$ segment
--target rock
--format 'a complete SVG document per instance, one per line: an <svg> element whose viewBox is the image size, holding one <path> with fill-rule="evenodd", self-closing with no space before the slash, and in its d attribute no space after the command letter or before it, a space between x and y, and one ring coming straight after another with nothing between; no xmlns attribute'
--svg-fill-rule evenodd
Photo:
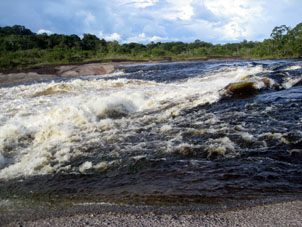
<svg viewBox="0 0 302 227"><path fill-rule="evenodd" d="M250 81L243 81L239 82L230 84L225 88L225 95L233 98L243 98L252 96L258 93L258 89L254 86L254 82Z"/></svg>

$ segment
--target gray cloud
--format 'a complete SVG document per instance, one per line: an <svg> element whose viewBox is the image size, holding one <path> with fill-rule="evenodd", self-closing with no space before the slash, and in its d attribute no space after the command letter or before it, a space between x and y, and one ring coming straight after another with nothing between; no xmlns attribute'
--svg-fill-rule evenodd
<svg viewBox="0 0 302 227"><path fill-rule="evenodd" d="M301 22L300 10L302 7L302 1L298 0L260 0L256 2L253 0L244 0L237 10L241 12L232 11L232 1L227 0L215 2L214 7L219 7L219 2L228 8L224 10L209 7L208 0L189 0L185 1L177 0L113 0L109 1L105 0L91 0L87 1L75 0L9 0L11 1L0 1L0 26L12 25L16 24L23 25L35 32L41 30L45 30L57 33L82 35L83 33L104 34L108 37L113 37L114 32L119 35L121 42L128 40L137 40L144 42L152 39L191 41L198 39L214 42L226 42L245 39L252 40L260 40L268 37L273 27L283 24L286 24L292 27Z"/></svg>

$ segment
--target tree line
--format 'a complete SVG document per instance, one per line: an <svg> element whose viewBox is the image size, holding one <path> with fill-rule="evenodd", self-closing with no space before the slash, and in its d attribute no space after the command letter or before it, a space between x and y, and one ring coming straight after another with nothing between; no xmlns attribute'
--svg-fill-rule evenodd
<svg viewBox="0 0 302 227"><path fill-rule="evenodd" d="M175 60L196 59L216 57L264 58L298 58L302 57L302 22L292 29L284 25L275 27L272 31L270 38L266 39L262 42L244 41L237 43L217 44L196 40L192 43L176 42L152 42L148 44L132 43L121 44L116 41L107 41L92 34L83 34L82 38L76 35L53 34L49 35L45 33L41 34L37 34L26 28L19 25L0 27L0 70L20 68L24 68L35 65L42 64L60 64L77 63L93 61L132 60L151 60L170 59Z"/></svg>

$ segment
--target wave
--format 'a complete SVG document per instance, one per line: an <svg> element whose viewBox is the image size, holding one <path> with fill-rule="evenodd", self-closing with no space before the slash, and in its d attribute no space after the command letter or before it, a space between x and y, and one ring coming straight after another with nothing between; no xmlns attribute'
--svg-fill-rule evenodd
<svg viewBox="0 0 302 227"><path fill-rule="evenodd" d="M217 155L229 158L238 156L238 142L234 143L233 134L221 133L230 129L228 125L218 124L222 120L206 111L203 117L199 115L190 115L194 108L214 104L226 99L245 98L267 91L287 89L301 84L301 67L294 65L278 71L260 64L241 64L236 63L228 64L217 63L208 67L201 63L202 67L198 70L198 63L191 63L182 70L178 64L170 65L136 66L133 71L130 66L127 70L120 69L118 73L92 77L88 79L78 79L66 81L23 85L0 89L1 104L0 117L0 178L7 179L37 175L63 173L86 173L90 171L106 171L111 168L124 165L138 157L152 157L156 155L163 157L173 154L190 155L204 151L206 158L210 159ZM238 123L236 131L236 136L249 143L256 143L261 136L238 130L242 126ZM185 141L186 136L194 141L194 135L205 140L202 144L193 141ZM190 76L171 76L165 72L177 67L173 72ZM185 124L186 120L191 122L184 132L180 125ZM199 124L207 128L197 129ZM146 76L149 72L152 76Z"/></svg>

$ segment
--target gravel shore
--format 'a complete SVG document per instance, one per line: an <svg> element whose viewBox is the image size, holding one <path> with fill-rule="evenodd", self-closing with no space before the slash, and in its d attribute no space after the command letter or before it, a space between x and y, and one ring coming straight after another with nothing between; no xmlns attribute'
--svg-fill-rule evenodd
<svg viewBox="0 0 302 227"><path fill-rule="evenodd" d="M18 221L8 224L8 226L27 226L31 227L50 226L54 227L57 226L127 226L174 226L172 227L181 226L280 226L302 226L302 201L292 201L273 204L261 205L253 207L236 210L224 211L225 212L202 213L204 212L189 214L164 214L160 215L155 212L151 212L143 213L139 212L135 213L131 212L116 212L112 211L103 213L99 211L84 214L45 218L38 220L23 222Z"/></svg>

